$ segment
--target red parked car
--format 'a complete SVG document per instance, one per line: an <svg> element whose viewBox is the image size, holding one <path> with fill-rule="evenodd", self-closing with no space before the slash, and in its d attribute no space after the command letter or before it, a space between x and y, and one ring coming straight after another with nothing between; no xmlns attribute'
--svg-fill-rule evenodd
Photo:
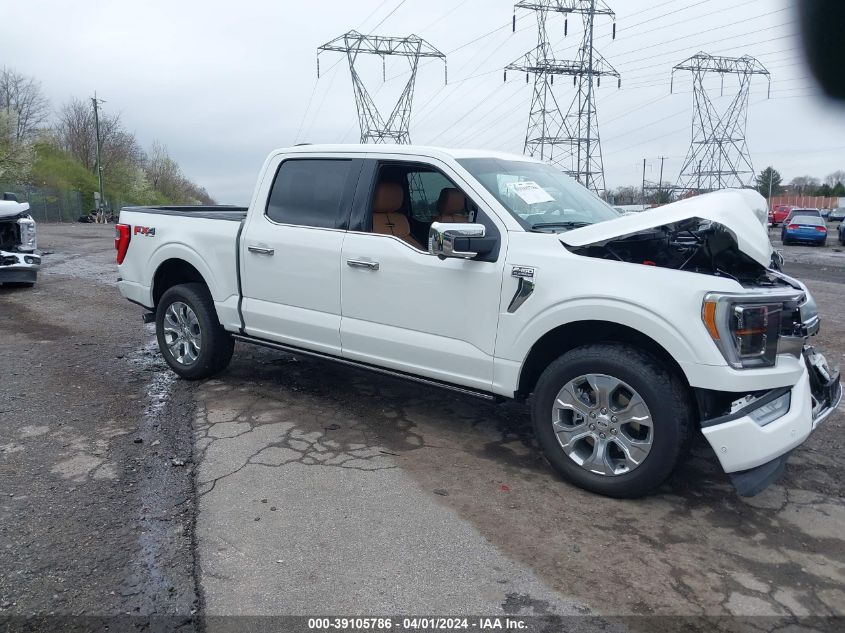
<svg viewBox="0 0 845 633"><path fill-rule="evenodd" d="M769 213L769 220L772 225L775 226L782 224L794 207L791 205L776 205Z"/></svg>

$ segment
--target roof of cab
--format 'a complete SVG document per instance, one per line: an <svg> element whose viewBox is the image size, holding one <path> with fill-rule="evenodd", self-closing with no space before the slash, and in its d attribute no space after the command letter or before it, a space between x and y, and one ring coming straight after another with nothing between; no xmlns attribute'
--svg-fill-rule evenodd
<svg viewBox="0 0 845 633"><path fill-rule="evenodd" d="M415 145L379 144L301 144L296 146L277 149L274 153L288 154L293 153L371 153L405 155L418 155L439 158L461 159L470 158L497 158L505 160L515 160L537 162L533 158L521 155L482 149L449 148Z"/></svg>

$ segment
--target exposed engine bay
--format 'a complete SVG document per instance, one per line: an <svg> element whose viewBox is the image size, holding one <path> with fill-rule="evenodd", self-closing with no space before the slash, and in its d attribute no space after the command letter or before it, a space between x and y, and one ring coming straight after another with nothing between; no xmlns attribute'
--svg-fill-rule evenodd
<svg viewBox="0 0 845 633"><path fill-rule="evenodd" d="M9 251L15 251L21 242L20 237L20 226L17 221L18 217L0 219L0 250Z"/></svg>
<svg viewBox="0 0 845 633"><path fill-rule="evenodd" d="M716 222L699 218L690 218L584 246L566 246L570 251L581 256L632 263L731 278L745 286L765 287L784 285L783 280L740 250L734 235L728 228ZM772 258L771 266L772 270L779 270L781 260L777 252Z"/></svg>

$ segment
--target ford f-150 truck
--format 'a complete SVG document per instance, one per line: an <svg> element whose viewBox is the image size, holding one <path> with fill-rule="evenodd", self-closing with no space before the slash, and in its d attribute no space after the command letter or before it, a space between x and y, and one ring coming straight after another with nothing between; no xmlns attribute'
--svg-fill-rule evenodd
<svg viewBox="0 0 845 633"><path fill-rule="evenodd" d="M205 379L228 366L236 340L331 360L491 399L529 399L536 437L550 464L570 481L591 491L619 497L643 495L661 484L684 457L693 433L702 432L741 494L755 494L780 474L787 458L838 405L841 397L839 374L810 343L820 324L816 305L804 284L783 274L768 237L766 201L754 191L722 191L689 199L625 218L560 170L526 157L489 152L405 146L308 146L275 150L265 162L249 207L167 207L122 209L115 239L121 295L145 308L145 320L155 322L159 348L169 366L184 379Z"/></svg>
<svg viewBox="0 0 845 633"><path fill-rule="evenodd" d="M42 258L36 251L36 224L29 213L29 203L19 203L14 194L6 193L0 201L0 285L19 286L32 286L36 281Z"/></svg>

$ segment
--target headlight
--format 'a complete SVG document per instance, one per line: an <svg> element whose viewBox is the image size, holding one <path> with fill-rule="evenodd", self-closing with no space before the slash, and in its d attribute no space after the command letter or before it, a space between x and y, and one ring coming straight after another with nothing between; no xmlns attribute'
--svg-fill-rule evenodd
<svg viewBox="0 0 845 633"><path fill-rule="evenodd" d="M770 367L775 365L778 351L778 344L784 320L792 321L793 306L803 299L803 292L792 295L731 295L711 293L705 296L702 311L702 319L707 330L729 364L736 369Z"/></svg>
<svg viewBox="0 0 845 633"><path fill-rule="evenodd" d="M36 237L36 222L30 218L20 218L18 222L20 233L21 244L20 249L22 251L33 251L37 248Z"/></svg>

